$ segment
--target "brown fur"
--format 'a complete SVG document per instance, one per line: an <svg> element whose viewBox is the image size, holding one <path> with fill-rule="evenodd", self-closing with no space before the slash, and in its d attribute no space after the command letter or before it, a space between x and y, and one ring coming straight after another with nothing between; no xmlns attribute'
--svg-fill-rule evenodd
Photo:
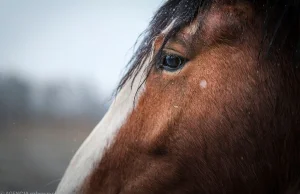
<svg viewBox="0 0 300 194"><path fill-rule="evenodd" d="M258 57L262 39L261 31L263 24L262 20L248 4L225 5L216 3L212 8L205 13L200 13L205 17L201 28L192 38L193 45L189 48L184 48L175 42L170 42L166 45L176 49L191 59L181 71L170 73L153 68L147 80L145 90L140 98L136 107L118 133L112 146L108 148L100 163L95 168L91 176L86 179L82 192L88 194L111 194L194 193L283 193L296 184L300 171L298 166L300 161L299 151L300 147L299 142L299 90L291 90L290 85L299 83L293 73L285 68L291 61L289 54L281 51L277 58L273 53L274 62ZM206 88L200 87L201 79L208 83Z"/></svg>

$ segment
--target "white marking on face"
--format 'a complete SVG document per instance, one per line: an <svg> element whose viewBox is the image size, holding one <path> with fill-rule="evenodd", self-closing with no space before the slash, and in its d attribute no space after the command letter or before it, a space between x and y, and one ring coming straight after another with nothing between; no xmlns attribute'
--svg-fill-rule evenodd
<svg viewBox="0 0 300 194"><path fill-rule="evenodd" d="M132 111L134 107L134 99L139 86L144 81L145 75L145 68L147 64L152 57L151 55L148 60L146 60L145 64L136 77L134 81L132 89L131 88L132 79L128 80L127 82L118 94L110 107L108 111L101 121L95 128L81 146L71 161L57 189L56 194L61 194L78 193L85 179L91 174L93 169L100 161L103 155L104 149L109 147L113 142L114 137L118 132L121 126L125 123L128 116ZM144 89L144 84L140 89L137 97L141 95L141 94Z"/></svg>
<svg viewBox="0 0 300 194"><path fill-rule="evenodd" d="M200 87L203 88L203 89L207 87L207 81L205 80L201 80L200 83Z"/></svg>

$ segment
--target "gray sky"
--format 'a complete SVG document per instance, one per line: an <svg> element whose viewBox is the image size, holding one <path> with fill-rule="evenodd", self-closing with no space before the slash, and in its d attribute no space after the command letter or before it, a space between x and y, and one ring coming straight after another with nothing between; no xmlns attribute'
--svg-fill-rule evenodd
<svg viewBox="0 0 300 194"><path fill-rule="evenodd" d="M110 93L120 79L121 73L132 53L132 48L138 36L146 27L154 12L163 1L159 0L42 0L0 0L0 73L9 71L26 76L37 82L45 82L51 80L60 80L73 81L80 80L85 81L97 86L107 93Z"/></svg>

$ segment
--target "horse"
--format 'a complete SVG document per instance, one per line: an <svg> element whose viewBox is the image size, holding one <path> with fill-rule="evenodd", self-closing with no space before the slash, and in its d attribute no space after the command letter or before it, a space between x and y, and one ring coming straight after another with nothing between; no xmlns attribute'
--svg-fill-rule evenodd
<svg viewBox="0 0 300 194"><path fill-rule="evenodd" d="M154 15L143 35L143 39L129 63L128 70L116 90L114 100L105 116L83 143L71 161L57 189L58 194L76 193L93 194L149 194L156 193L193 194L197 193L212 194L248 193L263 194L299 193L300 171L300 79L299 60L300 4L298 0L169 0L164 2Z"/></svg>

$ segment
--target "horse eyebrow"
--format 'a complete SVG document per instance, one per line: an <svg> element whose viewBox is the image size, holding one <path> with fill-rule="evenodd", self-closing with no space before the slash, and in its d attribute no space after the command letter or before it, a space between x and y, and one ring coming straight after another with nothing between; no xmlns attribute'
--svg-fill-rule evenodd
<svg viewBox="0 0 300 194"><path fill-rule="evenodd" d="M186 35L182 33L178 33L178 34L174 36L171 40L172 40L184 47L188 47L188 44L189 46L191 42L190 37L186 38Z"/></svg>
<svg viewBox="0 0 300 194"><path fill-rule="evenodd" d="M175 43L180 45L181 46L185 49L186 49L187 53L190 53L192 49L193 40L193 36L189 34L181 32L178 33L171 38L169 39L170 43L175 42Z"/></svg>

